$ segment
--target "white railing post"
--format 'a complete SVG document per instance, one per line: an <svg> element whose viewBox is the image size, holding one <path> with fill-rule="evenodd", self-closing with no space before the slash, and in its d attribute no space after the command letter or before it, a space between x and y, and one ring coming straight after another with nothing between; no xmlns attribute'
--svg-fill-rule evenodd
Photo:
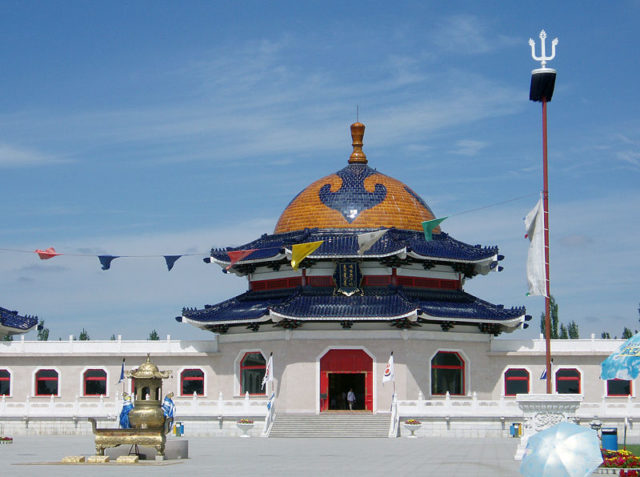
<svg viewBox="0 0 640 477"><path fill-rule="evenodd" d="M275 419L275 394L273 391L267 403L267 414L265 418L265 422L263 432L263 436L268 436L273 423Z"/></svg>
<svg viewBox="0 0 640 477"><path fill-rule="evenodd" d="M390 438L394 438L398 437L399 416L398 409L398 405L397 398L395 393L392 394L391 414L391 418L388 437Z"/></svg>

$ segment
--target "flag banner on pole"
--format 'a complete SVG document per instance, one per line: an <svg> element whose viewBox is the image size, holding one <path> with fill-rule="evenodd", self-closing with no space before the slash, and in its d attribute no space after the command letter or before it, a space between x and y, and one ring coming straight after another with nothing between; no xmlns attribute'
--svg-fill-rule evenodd
<svg viewBox="0 0 640 477"><path fill-rule="evenodd" d="M120 377L118 383L119 384L125 380L125 359L123 359L121 369Z"/></svg>
<svg viewBox="0 0 640 477"><path fill-rule="evenodd" d="M547 372L546 367L541 374L540 379L541 380L545 380L547 377Z"/></svg>
<svg viewBox="0 0 640 477"><path fill-rule="evenodd" d="M314 242L310 242L299 244L294 244L292 247L292 252L291 265L294 270L297 270L299 265L303 260L317 249L322 245L323 241L318 241Z"/></svg>
<svg viewBox="0 0 640 477"><path fill-rule="evenodd" d="M265 369L265 374L262 381L262 389L264 389L265 385L269 382L273 382L273 358L272 353L271 353Z"/></svg>
<svg viewBox="0 0 640 477"><path fill-rule="evenodd" d="M439 226L440 223L444 221L448 217L442 217L444 218L435 219L427 221L422 222L425 238L427 242L432 240L433 238L432 234L434 229Z"/></svg>
<svg viewBox="0 0 640 477"><path fill-rule="evenodd" d="M175 263L182 255L165 255L164 258L169 272L170 271L171 271Z"/></svg>
<svg viewBox="0 0 640 477"><path fill-rule="evenodd" d="M388 229L385 229L377 231L359 234L357 235L358 245L359 246L358 253L360 255L364 254L368 250L384 235L388 232Z"/></svg>
<svg viewBox="0 0 640 477"><path fill-rule="evenodd" d="M390 381L395 381L395 375L394 362L393 353L391 353L390 357L384 372L382 382L383 384Z"/></svg>
<svg viewBox="0 0 640 477"><path fill-rule="evenodd" d="M111 265L111 263L114 259L119 258L118 256L104 255L103 255L98 256L98 257L102 267L102 270L109 270Z"/></svg>
<svg viewBox="0 0 640 477"><path fill-rule="evenodd" d="M528 291L527 295L531 295L546 296L546 278L544 234L544 214L542 197L541 197L536 205L527 215L524 220L526 233L525 237L529 239L530 243L528 253L526 270L527 270Z"/></svg>
<svg viewBox="0 0 640 477"><path fill-rule="evenodd" d="M257 249L247 249L249 250L228 251L227 253L230 259L230 264L224 269L228 270L236 263L241 260L245 258Z"/></svg>
<svg viewBox="0 0 640 477"><path fill-rule="evenodd" d="M63 255L61 253L57 253L53 247L50 247L45 250L38 249L34 251L40 256L38 257L42 260L47 260L59 255Z"/></svg>

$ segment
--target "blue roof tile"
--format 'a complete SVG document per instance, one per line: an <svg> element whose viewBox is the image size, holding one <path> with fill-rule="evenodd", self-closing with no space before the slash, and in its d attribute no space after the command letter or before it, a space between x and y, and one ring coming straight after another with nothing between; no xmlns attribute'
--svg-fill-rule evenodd
<svg viewBox="0 0 640 477"><path fill-rule="evenodd" d="M38 324L38 318L34 316L20 316L17 311L11 311L7 309L0 307L0 324L6 327L11 328L22 331L26 331L30 329Z"/></svg>
<svg viewBox="0 0 640 477"><path fill-rule="evenodd" d="M367 287L363 295L355 296L335 295L333 287L297 287L299 288L264 292L248 292L214 306L206 306L201 310L189 309L183 310L183 316L190 320L213 325L218 324L246 323L270 320L266 317L271 313L274 322L281 318L318 321L348 320L350 319L372 321L397 319L413 314L426 314L430 317L417 315L427 320L431 317L435 319L468 320L490 323L496 323L524 316L525 311L524 307L506 309L501 305L494 305L462 291L436 290L411 290L400 287Z"/></svg>
<svg viewBox="0 0 640 477"><path fill-rule="evenodd" d="M227 251L257 249L253 253L246 257L243 261L267 260L275 257L283 252L285 248L290 250L293 244L323 240L325 242L310 256L317 259L347 256L358 256L358 246L357 235L370 230L347 231L343 230L307 229L303 231L269 235L264 235L258 239L238 247L228 247L224 249L211 249L211 256L220 261L230 262ZM467 262L484 260L492 257L498 253L498 247L482 247L478 245L470 245L454 239L446 233L434 234L432 240L427 242L421 232L391 229L362 256L366 257L386 256L399 253L405 250L412 251L425 259L437 259L458 260Z"/></svg>

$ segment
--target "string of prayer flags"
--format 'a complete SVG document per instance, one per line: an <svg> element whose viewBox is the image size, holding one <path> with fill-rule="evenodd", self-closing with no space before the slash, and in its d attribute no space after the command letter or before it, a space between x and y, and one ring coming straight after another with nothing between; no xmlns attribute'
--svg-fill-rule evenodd
<svg viewBox="0 0 640 477"><path fill-rule="evenodd" d="M432 234L434 229L442 222L449 217L442 217L444 218L435 219L427 221L422 222L426 242L430 242L433 238Z"/></svg>
<svg viewBox="0 0 640 477"><path fill-rule="evenodd" d="M294 244L292 247L292 252L291 265L294 270L297 270L300 263L308 256L321 246L324 241L317 241L315 242L310 242L299 244Z"/></svg>
<svg viewBox="0 0 640 477"><path fill-rule="evenodd" d="M45 250L38 249L34 251L40 256L38 257L42 260L47 260L59 255L63 255L61 253L57 253L53 247L50 247Z"/></svg>
<svg viewBox="0 0 640 477"><path fill-rule="evenodd" d="M170 271L171 271L175 263L178 259L182 257L182 255L165 255L164 258L169 272Z"/></svg>
<svg viewBox="0 0 640 477"><path fill-rule="evenodd" d="M111 265L111 262L115 259L120 257L117 256L105 255L102 255L98 256L100 262L102 266L102 270L109 270Z"/></svg>
<svg viewBox="0 0 640 477"><path fill-rule="evenodd" d="M358 245L359 246L358 253L360 255L364 254L368 250L384 235L385 235L388 229L385 229L377 231L359 234L357 235Z"/></svg>
<svg viewBox="0 0 640 477"><path fill-rule="evenodd" d="M249 249L247 250L228 251L227 253L230 259L230 264L224 270L229 270L234 264L251 254L257 249Z"/></svg>

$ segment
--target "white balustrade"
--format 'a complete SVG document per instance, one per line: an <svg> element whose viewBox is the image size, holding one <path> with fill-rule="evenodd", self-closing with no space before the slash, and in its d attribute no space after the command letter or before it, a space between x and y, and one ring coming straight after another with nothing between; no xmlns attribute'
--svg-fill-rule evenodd
<svg viewBox="0 0 640 477"><path fill-rule="evenodd" d="M28 398L22 402L11 402L4 398L0 399L0 418L19 418L23 419L42 418L66 418L81 419L91 417L102 419L109 419L119 415L123 403L118 396L114 399L77 397L74 401L62 401L58 398L52 396L51 398ZM175 419L179 420L191 417L207 417L211 418L228 417L267 417L267 399L251 399L247 394L240 399L223 400L221 393L217 400L211 400L195 396L187 398L174 398L175 406Z"/></svg>
<svg viewBox="0 0 640 477"><path fill-rule="evenodd" d="M515 399L479 400L475 394L470 397L452 397L447 395L443 398L410 400L397 400L398 416L405 417L442 418L446 417L453 418L492 418L522 419L524 416ZM640 403L634 402L630 397L626 399L619 399L603 398L601 402L582 402L575 415L578 420L591 420L596 416L601 419L621 419L628 418L632 420L640 419Z"/></svg>

